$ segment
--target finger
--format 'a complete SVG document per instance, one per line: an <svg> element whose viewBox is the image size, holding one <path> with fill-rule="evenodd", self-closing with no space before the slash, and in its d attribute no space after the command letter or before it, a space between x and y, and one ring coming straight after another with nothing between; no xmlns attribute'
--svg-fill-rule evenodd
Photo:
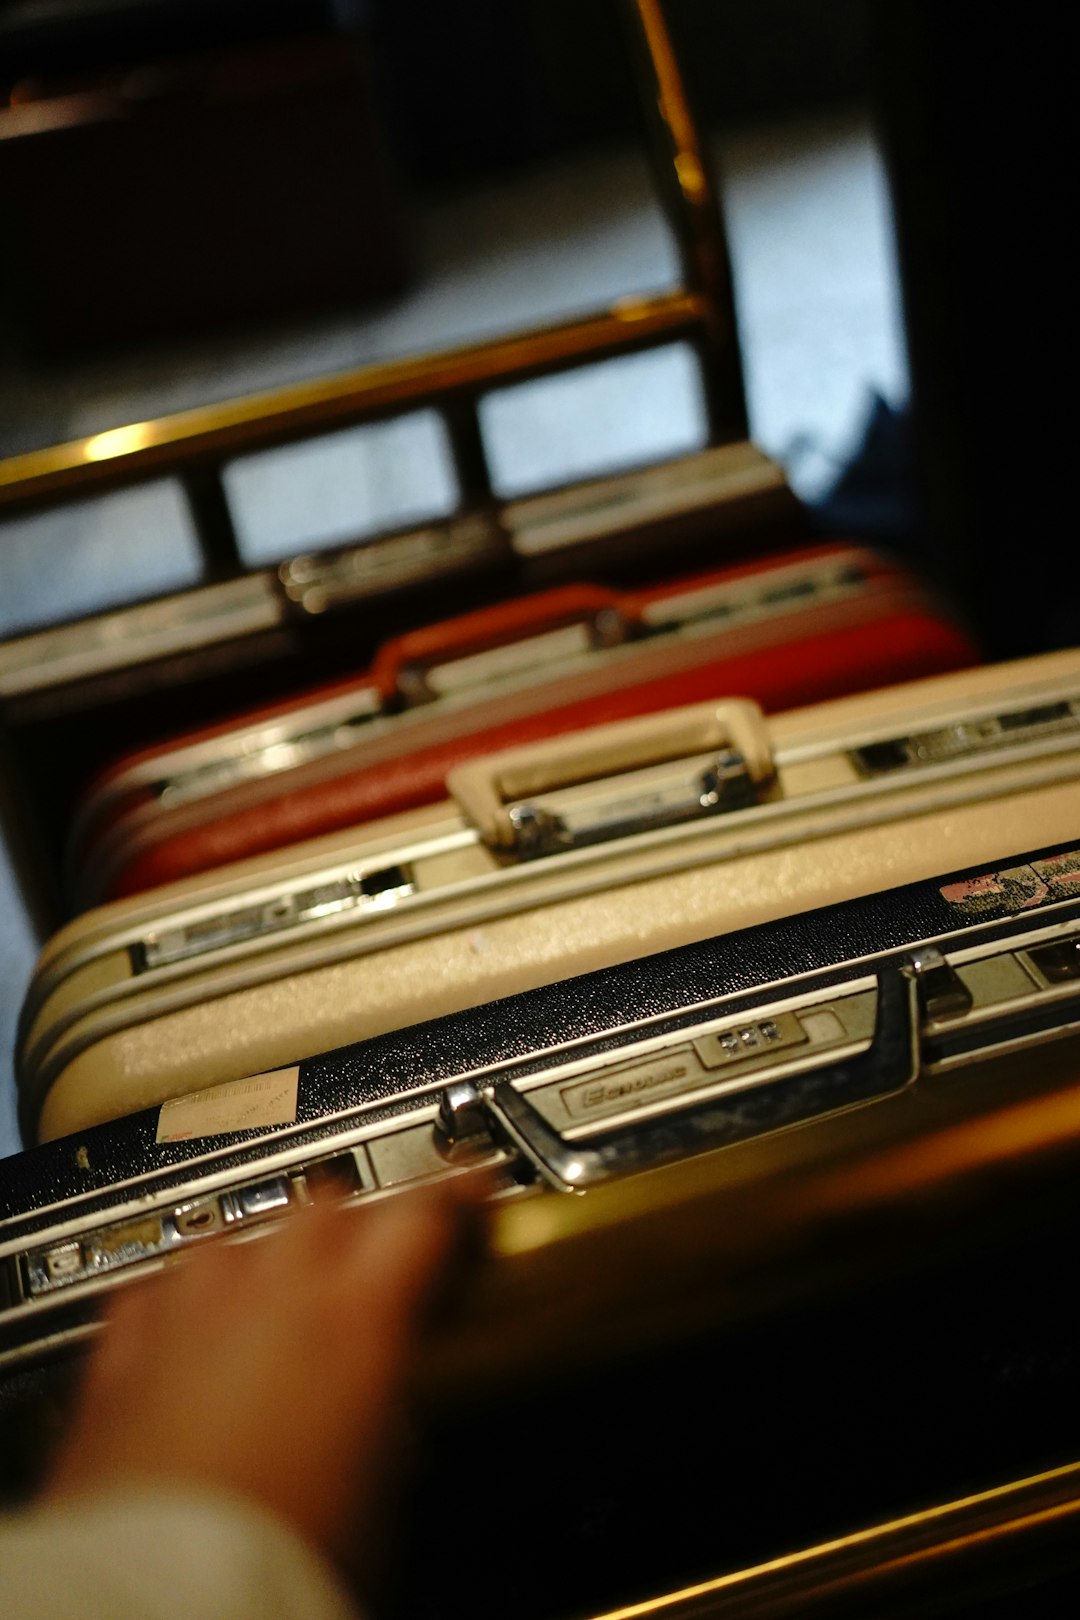
<svg viewBox="0 0 1080 1620"><path fill-rule="evenodd" d="M475 1208L475 1196L463 1190L440 1187L401 1194L371 1207L362 1229L358 1224L340 1261L340 1306L348 1322L367 1337L370 1345L387 1353L391 1346L399 1347L417 1331L427 1309L440 1292L467 1246Z"/></svg>
<svg viewBox="0 0 1080 1620"><path fill-rule="evenodd" d="M52 1495L78 1487L101 1467L108 1440L125 1421L125 1399L131 1387L154 1362L157 1319L161 1298L160 1277L122 1288L109 1302L98 1334L80 1373L64 1432L50 1463L46 1485Z"/></svg>

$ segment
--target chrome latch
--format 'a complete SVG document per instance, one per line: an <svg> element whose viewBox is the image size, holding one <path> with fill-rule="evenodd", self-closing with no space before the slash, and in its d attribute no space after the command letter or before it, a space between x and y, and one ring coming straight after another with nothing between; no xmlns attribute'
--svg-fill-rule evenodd
<svg viewBox="0 0 1080 1620"><path fill-rule="evenodd" d="M266 779L281 771L293 770L305 764L354 748L362 740L367 726L383 712L377 692L358 692L353 711L325 724L290 732L286 723L268 729L276 734L262 743L245 735L221 743L222 755L175 772L152 785L151 791L162 804L169 808L229 790L241 784Z"/></svg>
<svg viewBox="0 0 1080 1620"><path fill-rule="evenodd" d="M860 774L871 777L906 768L939 764L981 755L997 749L1060 737L1076 739L1080 734L1080 698L1068 698L1061 700L966 720L932 730L898 736L867 744L852 751L851 757Z"/></svg>
<svg viewBox="0 0 1080 1620"><path fill-rule="evenodd" d="M478 1152L486 1154L492 1146L492 1120L481 1093L470 1081L458 1081L447 1087L440 1097L438 1117L435 1126L435 1138L438 1149L447 1159L458 1161L475 1156Z"/></svg>
<svg viewBox="0 0 1080 1620"><path fill-rule="evenodd" d="M915 980L920 1009L927 1019L945 1019L959 1016L971 1010L973 1003L972 993L960 978L955 969L938 949L929 946L923 948L912 956L910 964Z"/></svg>
<svg viewBox="0 0 1080 1620"><path fill-rule="evenodd" d="M339 915L362 915L386 911L416 893L413 873L408 865L394 865L365 872L330 877L306 889L285 890L265 901L245 906L217 908L186 924L166 929L132 944L129 951L133 971L137 974L197 958L235 945L254 943Z"/></svg>

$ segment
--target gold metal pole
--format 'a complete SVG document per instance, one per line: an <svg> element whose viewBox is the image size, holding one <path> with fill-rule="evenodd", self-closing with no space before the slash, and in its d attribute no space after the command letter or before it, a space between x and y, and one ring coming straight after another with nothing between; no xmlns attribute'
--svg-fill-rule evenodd
<svg viewBox="0 0 1080 1620"><path fill-rule="evenodd" d="M707 315L702 297L680 291L651 297L629 298L592 317L433 354L385 362L286 387L126 425L63 444L0 460L0 511L32 508L59 497L75 497L182 470L193 463L218 464L230 457L420 406L473 397L490 388L694 335Z"/></svg>
<svg viewBox="0 0 1080 1620"><path fill-rule="evenodd" d="M471 428L477 398L488 388L684 338L694 343L702 357L714 442L746 437L746 414L725 233L706 150L694 124L660 0L620 0L627 5L636 41L655 167L663 201L679 245L686 286L669 293L624 299L594 316L447 351L372 365L316 380L114 428L67 443L0 460L0 513L23 511L60 499L79 497L200 466L214 478L227 458L426 404L444 405L466 448L463 488L476 499L486 495L486 471ZM216 547L219 570L228 560L232 540Z"/></svg>
<svg viewBox="0 0 1080 1620"><path fill-rule="evenodd" d="M1075 1463L900 1518L754 1566L597 1616L595 1620L791 1620L808 1615L873 1617L947 1615L955 1605L1015 1587L1026 1571L1048 1576L1080 1565L1080 1463Z"/></svg>
<svg viewBox="0 0 1080 1620"><path fill-rule="evenodd" d="M694 118L661 0L625 0L636 41L643 100L650 125L651 149L660 195L679 248L685 287L703 298L706 305L700 347L714 439L721 441L748 436L745 389L737 337L736 311L727 241L718 188L708 151Z"/></svg>

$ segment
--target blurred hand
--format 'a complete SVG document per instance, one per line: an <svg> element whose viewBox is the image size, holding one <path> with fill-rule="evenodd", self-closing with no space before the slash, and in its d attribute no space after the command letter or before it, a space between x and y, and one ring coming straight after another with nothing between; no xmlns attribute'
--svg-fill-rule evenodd
<svg viewBox="0 0 1080 1620"><path fill-rule="evenodd" d="M401 1397L410 1368L419 1320L485 1187L468 1177L454 1178L437 1190L404 1193L364 1208L337 1205L298 1209L275 1232L240 1244L210 1241L152 1279L120 1291L90 1361L74 1414L46 1485L46 1498L55 1499L143 1481L235 1491L280 1515L314 1545L351 1573L367 1571L381 1534L394 1479Z"/></svg>

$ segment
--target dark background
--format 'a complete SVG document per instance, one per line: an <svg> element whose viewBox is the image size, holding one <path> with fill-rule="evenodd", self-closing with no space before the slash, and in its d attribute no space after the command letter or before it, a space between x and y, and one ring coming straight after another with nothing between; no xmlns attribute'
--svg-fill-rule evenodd
<svg viewBox="0 0 1080 1620"><path fill-rule="evenodd" d="M359 31L372 42L377 57L384 111L392 126L396 156L410 177L427 179L469 176L589 142L626 135L636 129L640 115L623 65L609 48L613 0L0 0L0 80L9 83L37 74L58 80L116 67L311 35ZM866 92L871 38L869 0L669 0L667 10L698 111L705 121L733 123L835 103ZM497 147L489 140L492 123L499 128Z"/></svg>
<svg viewBox="0 0 1080 1620"><path fill-rule="evenodd" d="M733 123L867 98L879 129L892 185L913 387L911 421L878 423L888 441L872 467L911 515L905 543L965 600L994 658L1077 641L1077 550L1071 519L1069 354L1073 346L1071 223L1074 193L1073 54L1062 7L1035 0L1021 15L911 0L670 0L669 14L697 108L705 123ZM0 6L0 86L37 78L64 83L147 61L350 32L370 45L372 92L400 185L446 185L626 134L639 118L624 64L604 45L611 18L606 0L464 0L76 0L9 0ZM7 303L19 300L18 252L8 251ZM407 271L391 261L387 277ZM19 327L33 341L32 321Z"/></svg>

